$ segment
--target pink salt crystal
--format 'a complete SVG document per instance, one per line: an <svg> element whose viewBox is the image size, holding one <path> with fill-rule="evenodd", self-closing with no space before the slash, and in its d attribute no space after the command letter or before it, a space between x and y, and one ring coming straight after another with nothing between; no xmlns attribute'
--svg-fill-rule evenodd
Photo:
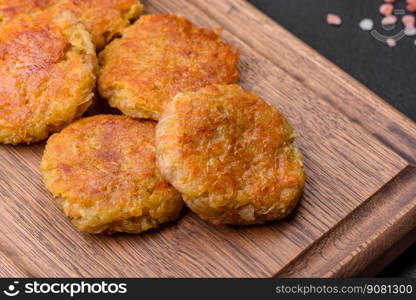
<svg viewBox="0 0 416 300"><path fill-rule="evenodd" d="M383 16L388 16L392 15L394 8L392 4L386 3L388 4L382 4L379 9L380 14L385 15Z"/></svg>
<svg viewBox="0 0 416 300"><path fill-rule="evenodd" d="M389 3L395 3L395 0L384 0L384 2Z"/></svg>
<svg viewBox="0 0 416 300"><path fill-rule="evenodd" d="M406 36L415 36L416 34L416 28L414 27L405 27L405 28L404 32Z"/></svg>
<svg viewBox="0 0 416 300"><path fill-rule="evenodd" d="M405 27L414 27L415 23L415 16L411 15L407 15L402 17L402 21Z"/></svg>
<svg viewBox="0 0 416 300"><path fill-rule="evenodd" d="M393 15L389 15L391 16L387 16L383 18L381 22L383 26L384 25L391 25L396 24L397 20L397 17Z"/></svg>
<svg viewBox="0 0 416 300"><path fill-rule="evenodd" d="M342 24L342 20L338 15L330 13L330 14L327 15L327 23L330 25L336 26L340 26Z"/></svg>
<svg viewBox="0 0 416 300"><path fill-rule="evenodd" d="M415 12L416 10L416 0L407 0L407 10L411 12Z"/></svg>
<svg viewBox="0 0 416 300"><path fill-rule="evenodd" d="M398 44L397 43L394 39L390 38L386 40L387 45L390 47L394 47Z"/></svg>

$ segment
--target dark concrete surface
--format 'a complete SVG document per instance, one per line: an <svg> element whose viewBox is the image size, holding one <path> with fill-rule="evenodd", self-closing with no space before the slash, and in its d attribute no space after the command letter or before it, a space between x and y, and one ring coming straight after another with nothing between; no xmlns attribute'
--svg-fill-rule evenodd
<svg viewBox="0 0 416 300"><path fill-rule="evenodd" d="M380 24L381 18L377 10L384 0L373 0L369 1L357 0L248 0L254 5L327 58L332 61L410 118L416 121L416 45L414 44L416 37L406 37L398 41L398 46L390 48L373 37L367 32L361 31L358 25L363 18L370 18L374 20L375 29L388 38L403 29L398 26L386 31ZM387 277L416 277L416 243L378 276ZM343 18L344 24L339 28L335 28L326 24L326 15L331 12L339 14ZM398 0L397 10L405 7L405 0Z"/></svg>

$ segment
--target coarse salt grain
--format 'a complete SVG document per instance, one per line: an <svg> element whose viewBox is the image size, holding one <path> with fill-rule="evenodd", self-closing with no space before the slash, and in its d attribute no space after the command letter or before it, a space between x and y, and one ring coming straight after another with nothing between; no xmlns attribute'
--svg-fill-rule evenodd
<svg viewBox="0 0 416 300"><path fill-rule="evenodd" d="M367 19L363 19L359 24L360 28L364 31L369 31L373 29L374 25L374 23L372 19L365 18Z"/></svg>
<svg viewBox="0 0 416 300"><path fill-rule="evenodd" d="M387 45L390 47L394 47L398 44L397 43L394 39L390 38L386 40Z"/></svg>
<svg viewBox="0 0 416 300"><path fill-rule="evenodd" d="M381 21L382 25L393 25L397 23L397 17L393 15L385 17L383 17Z"/></svg>
<svg viewBox="0 0 416 300"><path fill-rule="evenodd" d="M405 35L408 36L415 36L416 34L416 28L414 27L406 27L404 30Z"/></svg>
<svg viewBox="0 0 416 300"><path fill-rule="evenodd" d="M383 16L388 16L392 15L394 9L393 5L389 3L384 3L386 4L382 4L379 9L380 14L385 15Z"/></svg>
<svg viewBox="0 0 416 300"><path fill-rule="evenodd" d="M393 15L389 15L391 16L387 16L383 18L381 22L383 26L384 25L391 25L396 24L397 20L397 17Z"/></svg>
<svg viewBox="0 0 416 300"><path fill-rule="evenodd" d="M416 0L407 0L407 10L411 12L415 12L416 10Z"/></svg>
<svg viewBox="0 0 416 300"><path fill-rule="evenodd" d="M402 22L405 27L414 27L415 23L415 17L412 15L407 15L402 17Z"/></svg>
<svg viewBox="0 0 416 300"><path fill-rule="evenodd" d="M340 26L342 24L342 20L338 15L331 13L330 12L327 16L327 23L330 25L336 26Z"/></svg>

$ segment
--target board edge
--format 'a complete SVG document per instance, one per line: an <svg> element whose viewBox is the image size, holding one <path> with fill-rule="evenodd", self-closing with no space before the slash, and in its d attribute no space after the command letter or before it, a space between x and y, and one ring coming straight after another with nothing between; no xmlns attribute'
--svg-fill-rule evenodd
<svg viewBox="0 0 416 300"><path fill-rule="evenodd" d="M346 277L374 275L381 268L374 265L382 259L388 257L382 264L387 265L416 240L416 235L412 234L416 226L416 166L409 165L393 179L313 244L305 250L286 266L276 273L273 277L284 278L292 277L296 278L303 277ZM380 220L379 216L385 214L382 212L389 212L393 219ZM349 228L360 228L353 233L349 232ZM348 236L349 244L342 240ZM376 215L373 219L370 215Z"/></svg>

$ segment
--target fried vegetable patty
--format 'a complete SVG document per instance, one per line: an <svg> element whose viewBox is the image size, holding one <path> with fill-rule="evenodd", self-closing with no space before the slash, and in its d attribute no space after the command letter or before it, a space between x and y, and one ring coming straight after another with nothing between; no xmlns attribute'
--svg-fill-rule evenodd
<svg viewBox="0 0 416 300"><path fill-rule="evenodd" d="M305 177L300 151L292 145L295 136L294 131L281 113L254 94L246 91L237 85L212 85L193 92L179 94L168 104L157 126L156 135L157 163L164 177L181 193L188 207L204 219L216 224L255 224L282 218L289 214L298 201L304 187Z"/></svg>
<svg viewBox="0 0 416 300"><path fill-rule="evenodd" d="M48 9L51 14L61 13L67 10L71 11L77 17L81 20L93 37L93 42L96 46L98 50L102 49L115 35L120 34L123 29L132 23L131 21L137 19L140 14L143 10L143 6L139 0L0 0L0 24L5 23L20 15L42 9Z"/></svg>
<svg viewBox="0 0 416 300"><path fill-rule="evenodd" d="M41 12L18 17L7 24L0 26L0 143L12 144L36 142L47 138L50 133L58 131L84 113L91 103L96 80L95 74L97 66L95 51L91 40L91 36L75 16L68 12L54 16Z"/></svg>
<svg viewBox="0 0 416 300"><path fill-rule="evenodd" d="M139 233L148 229L157 227L162 223L174 220L178 216L183 204L180 194L168 183L163 179L155 164L155 123L151 121L146 121L134 119L124 116L108 115L100 115L77 121L49 139L43 157L41 167L47 189L55 196L65 215L71 218L74 225L81 231L89 233L111 233L116 232Z"/></svg>
<svg viewBox="0 0 416 300"><path fill-rule="evenodd" d="M159 119L162 112L167 102L180 92L193 91L205 86L215 83L235 83L239 78L239 72L237 67L239 52L232 46L222 41L217 32L197 27L185 18L173 15L161 14L143 16L133 25L124 31L122 38L113 41L100 55L101 69L98 83L100 95L109 100L110 105L119 109L126 115L143 118Z"/></svg>

